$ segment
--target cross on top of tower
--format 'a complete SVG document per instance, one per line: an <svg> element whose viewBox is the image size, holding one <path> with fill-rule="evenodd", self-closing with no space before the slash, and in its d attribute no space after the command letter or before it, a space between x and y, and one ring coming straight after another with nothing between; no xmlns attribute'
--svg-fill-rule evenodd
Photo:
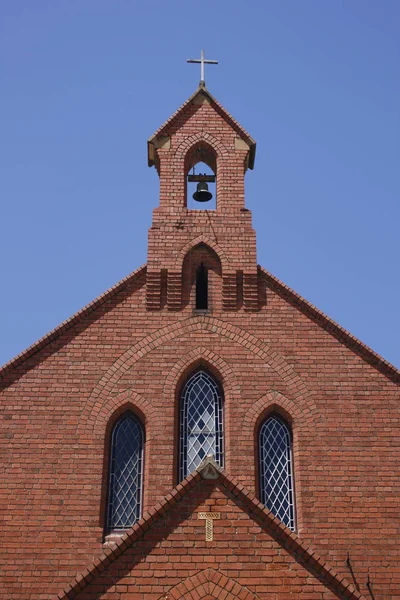
<svg viewBox="0 0 400 600"><path fill-rule="evenodd" d="M218 64L218 61L214 60L209 60L204 58L204 50L201 50L201 55L200 59L187 59L188 64L189 63L200 63L201 67L201 76L199 85L205 87L205 83L204 72L205 72L204 65L207 64Z"/></svg>

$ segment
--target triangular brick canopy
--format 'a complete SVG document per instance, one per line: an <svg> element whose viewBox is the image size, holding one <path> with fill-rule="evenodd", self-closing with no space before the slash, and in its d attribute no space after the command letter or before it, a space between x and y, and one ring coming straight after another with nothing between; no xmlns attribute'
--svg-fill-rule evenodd
<svg viewBox="0 0 400 600"><path fill-rule="evenodd" d="M245 514L260 530L260 536L270 540L274 547L283 549L288 571L294 565L296 579L301 579L314 590L316 586L342 599L361 600L365 598L346 579L337 573L319 556L304 544L297 535L286 527L250 493L239 483L219 469L212 459L207 458L203 464L172 491L129 530L125 533L113 547L108 549L69 585L53 599L56 600L68 600L93 597L87 595L88 587L94 583L96 591L95 599L102 598L102 586L117 586L120 579L130 572L129 557L133 548L132 563L145 560L146 556L158 542L163 543L177 526L173 519L178 517L183 522L189 514L191 532L198 523L194 516L199 505L217 488L221 496L227 498L236 509L238 514ZM264 576L266 582L271 573L265 564ZM174 597L181 596L178 586L172 589ZM139 578L136 573L133 586L140 585ZM180 547L183 547L183 532L179 533ZM113 567L114 561L120 561L121 565ZM213 573L207 580L216 579ZM190 589L183 581L183 589ZM233 532L231 544L236 540ZM113 576L109 572L114 568ZM283 553L276 552L277 557ZM251 569L250 561L247 568ZM223 503L220 497L219 504ZM170 590L164 589L164 593Z"/></svg>
<svg viewBox="0 0 400 600"><path fill-rule="evenodd" d="M253 170L254 166L256 147L256 142L248 133L226 110L210 93L205 86L199 86L195 92L178 109L148 140L148 164L150 167L155 164L154 159L155 155L154 148L155 143L158 137L165 135L166 131L173 123L185 110L188 105L197 101L201 100L202 97L208 99L210 103L217 111L230 125L237 133L249 146L249 154L248 167Z"/></svg>

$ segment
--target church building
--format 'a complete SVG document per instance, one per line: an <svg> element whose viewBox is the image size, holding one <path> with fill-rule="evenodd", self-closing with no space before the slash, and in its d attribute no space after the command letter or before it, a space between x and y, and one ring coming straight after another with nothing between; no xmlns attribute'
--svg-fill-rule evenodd
<svg viewBox="0 0 400 600"><path fill-rule="evenodd" d="M318 600L346 599L386 600L400 598L400 448L399 371L256 263L256 235L245 199L245 174L255 166L256 142L210 93L204 82L204 59L202 54L202 79L194 94L147 140L148 164L159 174L160 194L148 235L148 262L4 366L0 372L2 453L0 599L15 600Z"/></svg>

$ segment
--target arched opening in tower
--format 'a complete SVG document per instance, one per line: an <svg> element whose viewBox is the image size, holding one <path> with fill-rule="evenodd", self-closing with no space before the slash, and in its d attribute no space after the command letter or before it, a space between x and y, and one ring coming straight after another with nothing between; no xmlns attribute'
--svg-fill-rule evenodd
<svg viewBox="0 0 400 600"><path fill-rule="evenodd" d="M213 148L204 142L197 144L188 151L185 162L186 182L186 205L188 209L195 210L215 210L217 205L216 190L216 173L217 167L216 154Z"/></svg>

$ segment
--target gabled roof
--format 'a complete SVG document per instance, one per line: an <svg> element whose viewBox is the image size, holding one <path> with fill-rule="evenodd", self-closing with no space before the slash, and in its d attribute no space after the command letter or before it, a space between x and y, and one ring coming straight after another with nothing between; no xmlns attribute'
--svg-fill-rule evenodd
<svg viewBox="0 0 400 600"><path fill-rule="evenodd" d="M120 538L113 548L108 548L101 556L88 566L86 570L79 575L62 591L53 600L72 600L115 560L119 557L138 540L188 494L190 490L198 485L202 479L212 479L218 482L232 496L240 500L254 520L282 547L297 561L311 573L330 590L342 598L353 600L363 600L364 596L357 591L348 581L327 564L325 560L303 543L299 537L284 525L252 494L248 491L232 477L228 476L217 466L212 457L207 457L203 463L190 475L179 484L161 501Z"/></svg>
<svg viewBox="0 0 400 600"><path fill-rule="evenodd" d="M142 266L121 280L88 304L30 346L5 364L0 369L0 387L3 380L16 368L24 362L38 353L52 342L58 339L69 329L81 321L110 299L114 297L143 274L146 272L146 264Z"/></svg>
<svg viewBox="0 0 400 600"><path fill-rule="evenodd" d="M400 385L400 371L387 361L317 308L266 270L259 266L259 272L266 281L267 286L302 312L326 331L393 382ZM103 304L114 297L126 287L146 272L146 265L144 265L123 279L40 339L8 362L0 370L0 386L14 370L54 341L58 339L69 329L85 318Z"/></svg>
<svg viewBox="0 0 400 600"><path fill-rule="evenodd" d="M270 288L287 301L300 310L306 315L347 347L358 355L369 364L386 376L395 383L400 384L400 371L378 354L371 349L357 338L300 295L263 268L259 266L259 270Z"/></svg>
<svg viewBox="0 0 400 600"><path fill-rule="evenodd" d="M254 167L256 144L254 140L248 133L226 110L210 93L205 86L199 86L197 89L178 109L148 140L148 164L150 167L154 165L154 151L152 147L154 147L154 143L157 138L165 133L165 131L185 109L189 104L193 102L196 97L202 95L208 98L213 106L217 108L220 114L249 146L249 161L248 168L253 169Z"/></svg>

